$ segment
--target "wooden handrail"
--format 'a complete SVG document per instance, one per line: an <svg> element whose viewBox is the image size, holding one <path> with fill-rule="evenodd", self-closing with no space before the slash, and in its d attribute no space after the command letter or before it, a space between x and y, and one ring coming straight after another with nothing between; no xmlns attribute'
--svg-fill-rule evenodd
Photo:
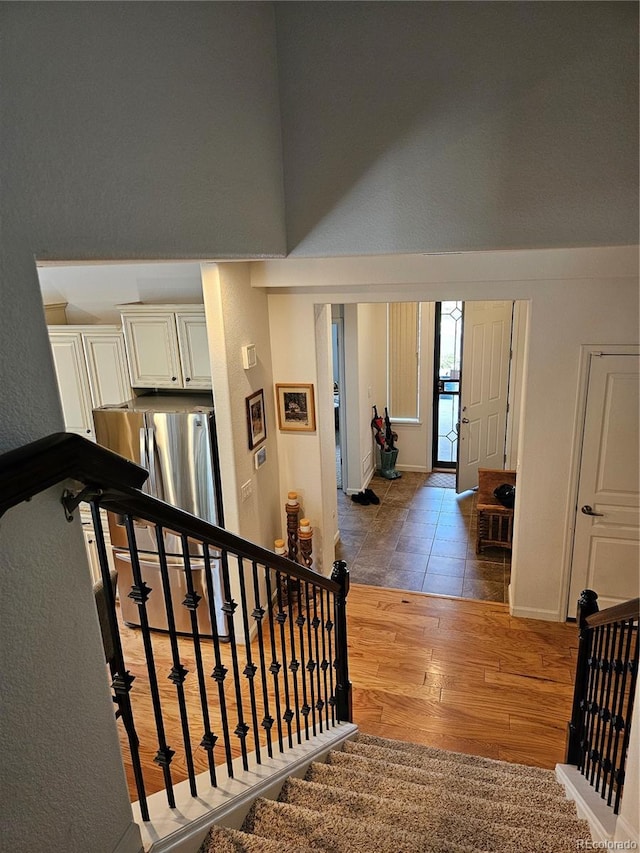
<svg viewBox="0 0 640 853"><path fill-rule="evenodd" d="M640 598L636 598L592 614L586 618L586 623L589 628L640 618Z"/></svg>
<svg viewBox="0 0 640 853"><path fill-rule="evenodd" d="M66 479L75 479L86 485L99 485L103 488L120 487L140 488L148 477L148 472L132 462L75 434L61 432L53 434L11 451L0 456L0 516L10 508Z"/></svg>
<svg viewBox="0 0 640 853"><path fill-rule="evenodd" d="M91 496L101 506L114 512L131 514L170 529L177 529L189 536L207 541L214 547L229 551L334 593L340 590L339 584L320 574L225 530L142 492L140 488L149 476L147 471L129 460L78 435L67 433L56 433L0 455L0 516L10 508L67 479L72 479L102 494Z"/></svg>

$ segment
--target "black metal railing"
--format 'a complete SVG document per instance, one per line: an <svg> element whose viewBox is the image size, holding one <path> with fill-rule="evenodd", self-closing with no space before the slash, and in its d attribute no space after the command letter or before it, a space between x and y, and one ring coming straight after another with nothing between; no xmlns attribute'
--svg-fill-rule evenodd
<svg viewBox="0 0 640 853"><path fill-rule="evenodd" d="M144 820L149 820L147 796L164 788L170 808L175 806L174 784L187 778L192 796L198 796L198 773L208 772L208 784L216 787L221 772L233 778L235 757L247 771L251 752L256 763L352 718L347 653L346 610L349 576L345 562L336 562L330 579L139 491L148 472L76 435L57 434L0 457L0 512L70 477L77 484L60 495L69 519L82 502L90 507L101 579L95 589L117 718L121 720L121 743L127 776ZM109 544L114 532L121 538L119 546Z"/></svg>
<svg viewBox="0 0 640 853"><path fill-rule="evenodd" d="M586 589L581 595L578 605L579 644L572 714L568 734L566 762L577 767L595 790L618 815L624 786L625 770L638 669L638 634L640 599L635 599L599 612L596 593Z"/></svg>

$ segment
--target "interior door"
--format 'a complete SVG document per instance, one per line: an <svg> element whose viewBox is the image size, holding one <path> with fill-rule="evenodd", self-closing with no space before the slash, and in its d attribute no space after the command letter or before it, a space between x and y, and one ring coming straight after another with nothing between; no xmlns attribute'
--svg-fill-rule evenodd
<svg viewBox="0 0 640 853"><path fill-rule="evenodd" d="M584 428L575 521L568 615L575 616L578 597L583 589L590 588L598 592L600 609L637 597L639 593L639 416L639 371L640 359L637 354L621 355L592 354L590 360Z"/></svg>
<svg viewBox="0 0 640 853"><path fill-rule="evenodd" d="M500 469L504 467L513 302L508 301L464 302L460 414L456 476L456 491L461 492L478 486L478 467Z"/></svg>

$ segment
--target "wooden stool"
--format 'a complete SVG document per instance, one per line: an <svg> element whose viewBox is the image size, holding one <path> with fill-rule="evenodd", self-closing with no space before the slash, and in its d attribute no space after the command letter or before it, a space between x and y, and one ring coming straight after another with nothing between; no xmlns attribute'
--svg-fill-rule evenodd
<svg viewBox="0 0 640 853"><path fill-rule="evenodd" d="M502 505L493 493L496 488L503 484L516 485L516 471L478 468L477 529L476 553L480 553L486 546L500 547L511 550L512 546L513 524L514 511Z"/></svg>

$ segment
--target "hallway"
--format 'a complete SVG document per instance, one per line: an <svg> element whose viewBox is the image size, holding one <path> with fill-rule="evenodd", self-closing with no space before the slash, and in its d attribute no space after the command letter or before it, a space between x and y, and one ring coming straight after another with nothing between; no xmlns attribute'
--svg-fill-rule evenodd
<svg viewBox="0 0 640 853"><path fill-rule="evenodd" d="M360 505L338 490L338 504L340 540L336 547L336 559L344 559L348 564L352 582L377 586L506 603L510 578L511 553L506 549L488 548L481 554L475 553L476 521L476 493L470 491L457 495L454 489L424 485L429 475L404 471L401 478L391 482L375 474L369 486L380 499L380 504Z"/></svg>

